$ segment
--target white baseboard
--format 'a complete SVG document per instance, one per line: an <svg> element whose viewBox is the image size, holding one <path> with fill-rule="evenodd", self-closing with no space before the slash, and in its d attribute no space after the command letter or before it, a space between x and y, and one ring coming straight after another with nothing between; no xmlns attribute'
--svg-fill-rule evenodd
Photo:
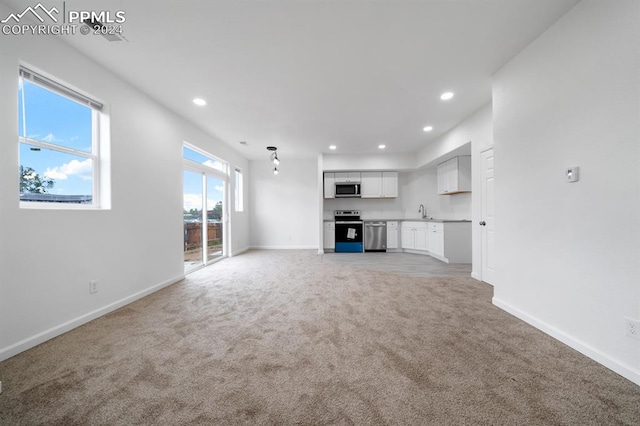
<svg viewBox="0 0 640 426"><path fill-rule="evenodd" d="M443 256L438 255L434 253L429 253L430 256L436 259L448 264L450 263L449 259Z"/></svg>
<svg viewBox="0 0 640 426"><path fill-rule="evenodd" d="M316 250L319 248L316 246L264 246L261 245L257 246L251 246L252 249L269 250Z"/></svg>
<svg viewBox="0 0 640 426"><path fill-rule="evenodd" d="M492 303L496 306L511 314L583 354L636 384L640 385L640 371L630 366L615 359L595 348L542 321L493 296Z"/></svg>
<svg viewBox="0 0 640 426"><path fill-rule="evenodd" d="M250 250L251 247L248 246L244 248L233 252L230 257L236 256L241 254L249 250Z"/></svg>
<svg viewBox="0 0 640 426"><path fill-rule="evenodd" d="M153 286L117 301L56 326L4 348L0 350L0 362L51 339L113 311L121 307L129 304L161 289L180 281L185 278L181 275Z"/></svg>
<svg viewBox="0 0 640 426"><path fill-rule="evenodd" d="M414 254L420 255L429 256L429 253L426 251L410 249L405 249L401 250L405 253Z"/></svg>
<svg viewBox="0 0 640 426"><path fill-rule="evenodd" d="M472 272L471 275L471 277L479 281L483 281L482 280L479 274L475 272Z"/></svg>

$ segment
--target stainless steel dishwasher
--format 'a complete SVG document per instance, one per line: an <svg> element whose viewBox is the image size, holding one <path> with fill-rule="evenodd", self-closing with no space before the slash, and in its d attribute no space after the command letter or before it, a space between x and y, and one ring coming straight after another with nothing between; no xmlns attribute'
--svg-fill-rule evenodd
<svg viewBox="0 0 640 426"><path fill-rule="evenodd" d="M386 252L387 242L387 225L386 221L365 221L364 224L365 231L364 240L364 252Z"/></svg>

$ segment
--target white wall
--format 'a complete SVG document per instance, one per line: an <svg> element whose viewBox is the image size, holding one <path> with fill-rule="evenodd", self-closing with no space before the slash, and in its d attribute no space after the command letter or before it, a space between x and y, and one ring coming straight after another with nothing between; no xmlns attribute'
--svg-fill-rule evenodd
<svg viewBox="0 0 640 426"><path fill-rule="evenodd" d="M437 171L436 167L423 168L406 174L404 178L403 192L403 206L408 216L419 217L418 208L420 204L424 205L427 212L427 216L439 219L460 220L467 220L471 219L471 193L465 193L450 195L439 195L437 192Z"/></svg>
<svg viewBox="0 0 640 426"><path fill-rule="evenodd" d="M491 134L491 127L490 104L481 108L463 120L458 124L434 141L426 144L416 155L416 167L421 168L426 166L431 167L449 157L452 152L460 150L467 144L474 141L487 141Z"/></svg>
<svg viewBox="0 0 640 426"><path fill-rule="evenodd" d="M3 143L0 158L0 359L4 359L147 293L180 279L183 275L182 248L182 141L186 140L248 171L248 162L225 145L212 139L68 46L57 37L35 36L3 37L0 47L0 139ZM17 78L19 61L23 61L83 90L104 101L111 116L111 209L87 211L52 210L27 210L18 208ZM247 214L233 216L234 227L233 246L239 248L249 246ZM99 294L89 295L88 282L95 279L99 281ZM10 13L0 4L0 17Z"/></svg>
<svg viewBox="0 0 640 426"><path fill-rule="evenodd" d="M323 154L323 171L341 171L348 170L357 171L364 170L387 171L411 170L416 168L415 156L411 153L407 154L392 154L383 153L379 154L357 155L327 154Z"/></svg>
<svg viewBox="0 0 640 426"><path fill-rule="evenodd" d="M318 249L320 242L318 223L321 219L319 215L318 180L318 159L293 159L282 161L278 168L280 172L277 176L272 173L274 166L269 160L250 161L250 181L251 193L250 198L251 246L257 248L284 249Z"/></svg>
<svg viewBox="0 0 640 426"><path fill-rule="evenodd" d="M638 2L583 0L495 75L493 91L496 217L496 271L494 303L561 340L640 385L640 343L625 336L625 316L640 319L640 78L639 44L640 12ZM580 182L565 183L565 167L580 165Z"/></svg>

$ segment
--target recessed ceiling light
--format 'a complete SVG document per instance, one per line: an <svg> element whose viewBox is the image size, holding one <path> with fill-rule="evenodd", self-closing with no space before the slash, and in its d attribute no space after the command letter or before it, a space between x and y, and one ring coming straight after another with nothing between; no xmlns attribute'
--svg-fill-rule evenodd
<svg viewBox="0 0 640 426"><path fill-rule="evenodd" d="M386 147L386 145L382 144L378 145L378 148L381 149L385 149Z"/></svg>
<svg viewBox="0 0 640 426"><path fill-rule="evenodd" d="M198 106L204 106L206 105L206 101L204 99L200 98L194 98L193 101L194 104Z"/></svg>
<svg viewBox="0 0 640 426"><path fill-rule="evenodd" d="M336 145L330 145L329 148L331 150L335 150L337 148Z"/></svg>
<svg viewBox="0 0 640 426"><path fill-rule="evenodd" d="M425 132L429 132L433 130L433 126L427 126L423 128L424 133Z"/></svg>
<svg viewBox="0 0 640 426"><path fill-rule="evenodd" d="M451 100L449 99L453 98L454 94L453 92L444 92L440 97L441 100Z"/></svg>

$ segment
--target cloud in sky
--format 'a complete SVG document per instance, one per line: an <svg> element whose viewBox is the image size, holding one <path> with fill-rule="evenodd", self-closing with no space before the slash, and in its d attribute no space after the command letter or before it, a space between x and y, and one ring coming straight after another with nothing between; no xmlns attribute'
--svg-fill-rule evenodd
<svg viewBox="0 0 640 426"><path fill-rule="evenodd" d="M185 193L183 196L183 208L188 211L192 209L200 210L202 207L202 198L201 194L193 193Z"/></svg>
<svg viewBox="0 0 640 426"><path fill-rule="evenodd" d="M225 187L217 185L213 187L215 188L214 189L221 192L225 189L223 188Z"/></svg>
<svg viewBox="0 0 640 426"><path fill-rule="evenodd" d="M70 176L77 176L83 179L87 180L92 178L92 160L88 159L80 161L74 159L68 163L66 163L61 166L46 169L44 176L51 179L65 180Z"/></svg>
<svg viewBox="0 0 640 426"><path fill-rule="evenodd" d="M183 198L183 206L184 210L190 211L191 209L202 210L202 198L201 194L195 193L184 193ZM215 206L218 201L211 199L207 199L207 206Z"/></svg>
<svg viewBox="0 0 640 426"><path fill-rule="evenodd" d="M52 143L57 142L61 142L62 140L55 137L56 136L52 133L49 133L44 137L41 139L45 142Z"/></svg>
<svg viewBox="0 0 640 426"><path fill-rule="evenodd" d="M225 170L225 168L223 164L217 161L209 160L204 161L202 164L207 166L224 172Z"/></svg>

